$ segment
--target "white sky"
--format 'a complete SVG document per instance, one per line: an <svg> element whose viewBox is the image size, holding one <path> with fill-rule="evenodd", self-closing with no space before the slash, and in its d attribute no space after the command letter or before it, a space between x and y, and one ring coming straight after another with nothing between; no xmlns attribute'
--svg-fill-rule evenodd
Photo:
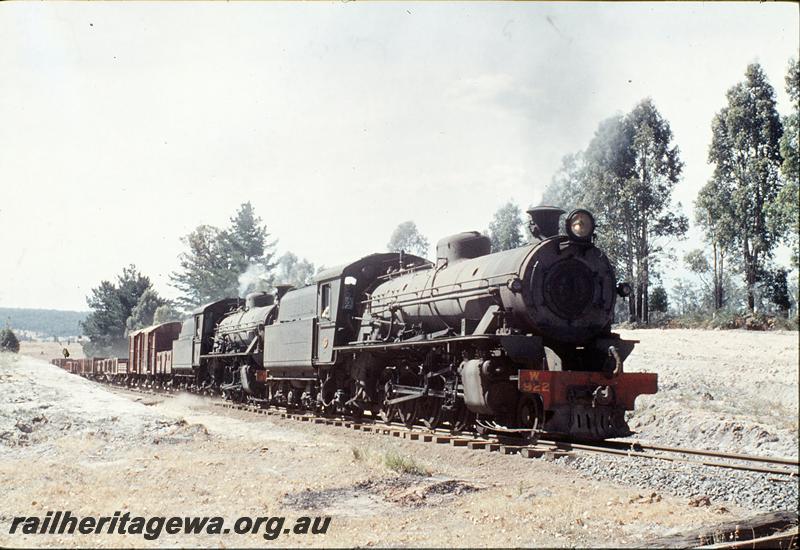
<svg viewBox="0 0 800 550"><path fill-rule="evenodd" d="M629 110L647 95L670 122L686 168L675 195L692 219L691 202L712 171L706 161L712 116L725 104L725 90L742 79L747 63L760 61L777 92L783 115L791 108L783 86L788 60L798 52L798 6L790 3L656 3L652 4L516 3L96 3L0 3L0 240L0 306L86 309L85 295L104 278L112 278L131 261L152 278L162 295L176 296L167 279L184 247L178 239L202 223L224 226L241 201L250 200L279 242L278 248L329 266L383 250L395 225L412 218L431 242L456 231L487 228L495 209L511 198L524 206L537 202L564 154L584 149L601 119Z"/></svg>

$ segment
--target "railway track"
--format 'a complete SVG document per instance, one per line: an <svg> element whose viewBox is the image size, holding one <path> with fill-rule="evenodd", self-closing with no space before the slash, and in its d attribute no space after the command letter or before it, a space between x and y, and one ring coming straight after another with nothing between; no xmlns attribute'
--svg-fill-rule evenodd
<svg viewBox="0 0 800 550"><path fill-rule="evenodd" d="M664 446L647 444L636 441L624 441L612 440L599 443L595 442L566 441L555 439L549 440L545 439L540 441L550 443L563 450L582 450L597 453L654 459L675 462L680 462L738 470L797 477L800 465L796 459L777 457L767 457L735 453L729 453L700 449Z"/></svg>
<svg viewBox="0 0 800 550"><path fill-rule="evenodd" d="M696 465L776 475L775 481L789 481L797 478L800 473L800 465L797 459L778 457L770 457L648 444L633 440L583 441L554 438L541 438L534 444L521 444L491 436L483 436L471 433L453 433L443 429L431 430L416 426L411 428L369 417L357 419L342 417L324 417L280 407L263 408L256 405L226 401L218 397L204 396L213 400L215 406L316 424L325 424L373 434L384 435L403 439L468 448L474 450L486 450L508 455L517 454L525 458L543 458L552 460L559 457L586 454L604 454L685 463ZM113 385L112 387L130 392L173 397L174 392L134 388Z"/></svg>

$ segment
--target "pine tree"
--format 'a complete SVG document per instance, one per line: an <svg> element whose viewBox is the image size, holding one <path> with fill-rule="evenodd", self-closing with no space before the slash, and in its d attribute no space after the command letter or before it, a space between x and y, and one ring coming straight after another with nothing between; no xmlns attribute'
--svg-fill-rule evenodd
<svg viewBox="0 0 800 550"><path fill-rule="evenodd" d="M264 266L268 271L276 266L272 261L274 254L275 241L270 242L269 235L262 219L256 215L250 201L242 204L237 212L230 220L231 224L228 230L223 233L223 237L229 249L234 262L243 267L256 263Z"/></svg>
<svg viewBox="0 0 800 550"><path fill-rule="evenodd" d="M230 220L231 224L229 228L221 233L223 245L230 258L230 262L233 268L233 279L225 294L227 296L242 296L254 291L271 291L273 280L273 272L276 264L273 260L276 241L270 241L270 236L261 218L257 216L250 202L242 204L236 213Z"/></svg>
<svg viewBox="0 0 800 550"><path fill-rule="evenodd" d="M225 231L209 225L202 225L181 240L190 249L179 256L180 269L170 275L171 284L183 293L177 302L186 309L191 309L201 304L227 297L243 296L254 290L270 290L274 265L273 261L275 242L269 240L269 233L248 201L242 204L230 221L230 225Z"/></svg>
<svg viewBox="0 0 800 550"><path fill-rule="evenodd" d="M226 295L226 290L231 286L229 274L232 268L222 248L219 230L213 226L201 225L188 235L182 238L182 242L188 246L189 251L182 253L179 257L180 270L169 275L174 287L181 291L183 295L177 301L187 309L192 309L197 306L217 299Z"/></svg>
<svg viewBox="0 0 800 550"><path fill-rule="evenodd" d="M140 297L135 307L131 310L131 314L126 321L126 327L128 332L136 330L150 326L154 324L154 316L157 309L166 304L166 300L162 299L152 287L149 287Z"/></svg>
<svg viewBox="0 0 800 550"><path fill-rule="evenodd" d="M126 334L126 323L143 294L151 288L150 279L139 272L134 265L123 268L122 274L118 276L116 284L108 281L102 281L99 286L91 290L91 294L87 299L91 312L81 324L84 333L90 340L83 345L86 356L96 356L123 355L127 353L128 346Z"/></svg>
<svg viewBox="0 0 800 550"><path fill-rule="evenodd" d="M173 321L179 321L183 320L183 316L171 303L167 302L156 309L153 316L153 324L160 324Z"/></svg>

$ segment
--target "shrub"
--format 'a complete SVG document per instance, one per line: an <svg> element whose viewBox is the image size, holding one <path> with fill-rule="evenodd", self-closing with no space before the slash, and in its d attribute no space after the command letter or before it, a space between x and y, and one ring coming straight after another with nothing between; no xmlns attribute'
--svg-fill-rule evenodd
<svg viewBox="0 0 800 550"><path fill-rule="evenodd" d="M19 351L19 342L16 336L10 328L6 328L1 330L0 331L0 351L4 351L16 353Z"/></svg>
<svg viewBox="0 0 800 550"><path fill-rule="evenodd" d="M651 292L649 298L649 308L651 312L667 313L669 306L668 296L666 291L663 286L656 286Z"/></svg>
<svg viewBox="0 0 800 550"><path fill-rule="evenodd" d="M384 463L386 467L398 473L422 476L429 476L431 471L419 464L412 458L403 456L394 451L388 451L384 457Z"/></svg>

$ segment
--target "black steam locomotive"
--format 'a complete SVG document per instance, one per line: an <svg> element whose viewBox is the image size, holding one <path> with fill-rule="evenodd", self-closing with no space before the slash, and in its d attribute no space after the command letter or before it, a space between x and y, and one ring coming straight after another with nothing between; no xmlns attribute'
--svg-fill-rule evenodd
<svg viewBox="0 0 800 550"><path fill-rule="evenodd" d="M436 263L400 252L373 254L351 263L321 271L312 285L297 289L280 285L276 294L252 294L244 300L226 299L198 308L182 326L177 340L161 339L160 350L154 338L132 348L126 379L221 393L232 399L313 410L320 414L378 415L387 421L512 434L542 431L595 439L629 435L623 412L632 410L637 395L657 392L656 374L623 373L623 363L635 345L611 332L616 296L629 294L627 283L618 283L605 253L594 245L595 220L587 210L575 210L566 217L562 232L559 226L564 210L540 206L529 211L532 243L516 249L490 254L490 239L476 232L460 233L438 241ZM144 339L160 330L156 327L137 336Z"/></svg>

